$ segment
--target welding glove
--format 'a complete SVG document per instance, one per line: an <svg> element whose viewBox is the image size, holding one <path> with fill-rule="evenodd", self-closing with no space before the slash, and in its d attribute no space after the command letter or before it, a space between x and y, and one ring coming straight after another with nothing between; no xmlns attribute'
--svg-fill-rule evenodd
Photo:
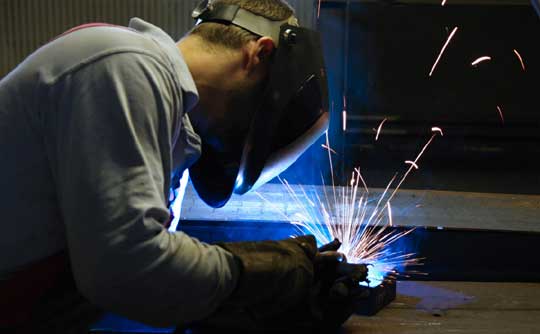
<svg viewBox="0 0 540 334"><path fill-rule="evenodd" d="M369 296L369 291L358 283L368 280L367 279L368 270L366 265L348 263L344 254L336 252L342 244L336 238L334 241L321 247L314 260L314 284L311 290L312 296L309 303L311 320L323 333L329 330L338 329L354 312L360 301Z"/></svg>
<svg viewBox="0 0 540 334"><path fill-rule="evenodd" d="M233 254L241 269L241 273L236 289L222 308L221 314L228 318L217 321L220 325L226 325L222 321L235 321L241 319L243 323L233 323L231 327L257 328L266 320L273 319L280 314L289 310L300 303L308 297L314 278L314 267L313 260L317 252L315 238L310 235L278 241L240 242L225 243L217 244ZM218 311L214 320L220 317Z"/></svg>
<svg viewBox="0 0 540 334"><path fill-rule="evenodd" d="M223 243L218 244L233 254L237 260L242 272L236 289L226 302L211 316L195 326L201 328L233 328L237 331L242 330L250 332L260 330L310 330L314 328L336 328L351 315L354 309L351 302L356 291L352 288L358 285L359 280L365 278L367 271L366 267L347 264L343 254L338 253L329 246L321 252L317 250L314 236L303 236L279 241Z"/></svg>

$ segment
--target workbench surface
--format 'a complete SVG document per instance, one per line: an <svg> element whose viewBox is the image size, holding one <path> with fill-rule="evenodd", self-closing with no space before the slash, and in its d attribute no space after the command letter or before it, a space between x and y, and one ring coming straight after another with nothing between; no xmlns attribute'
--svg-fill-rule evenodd
<svg viewBox="0 0 540 334"><path fill-rule="evenodd" d="M376 315L370 317L353 315L344 325L338 334L449 334L453 333L466 334L540 334L540 283L493 283L471 282L429 282L399 281L397 286L398 296L396 300ZM174 329L150 329L109 315L110 320L95 333L103 334L136 333L172 333Z"/></svg>
<svg viewBox="0 0 540 334"><path fill-rule="evenodd" d="M354 316L345 324L342 333L383 334L464 333L493 334L514 333L527 334L540 333L540 283L493 283L471 282L425 282L399 281L398 286L398 296L395 301L376 315L371 317Z"/></svg>

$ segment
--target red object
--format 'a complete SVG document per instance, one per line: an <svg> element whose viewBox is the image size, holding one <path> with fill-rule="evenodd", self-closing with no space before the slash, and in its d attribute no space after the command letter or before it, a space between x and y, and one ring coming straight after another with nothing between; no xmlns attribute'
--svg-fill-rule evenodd
<svg viewBox="0 0 540 334"><path fill-rule="evenodd" d="M11 327L30 321L32 317L32 312L46 292L56 286L69 269L69 263L68 256L63 252L39 261L22 270L15 272L9 277L7 281L0 281L0 328Z"/></svg>
<svg viewBox="0 0 540 334"><path fill-rule="evenodd" d="M172 222L174 219L175 218L173 210L170 207L169 209L170 215L169 220L165 223L162 225L167 229L169 229L170 225L171 227Z"/></svg>
<svg viewBox="0 0 540 334"><path fill-rule="evenodd" d="M38 261L22 270L15 272L9 276L6 281L0 280L0 329L14 327L28 322L32 319L33 311L42 299L46 296L47 292L61 283L62 279L67 274L71 275L68 256L63 252ZM90 23L75 27L52 39L51 42L70 33L86 28L99 27L115 27L127 29L130 28L104 23Z"/></svg>

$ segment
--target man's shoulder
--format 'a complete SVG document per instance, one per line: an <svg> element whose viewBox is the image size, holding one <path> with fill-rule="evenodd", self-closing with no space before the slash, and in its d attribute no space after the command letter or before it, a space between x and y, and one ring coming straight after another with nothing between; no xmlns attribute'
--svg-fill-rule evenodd
<svg viewBox="0 0 540 334"><path fill-rule="evenodd" d="M52 84L67 74L87 65L117 54L123 54L125 58L134 55L146 55L166 66L168 60L162 49L149 37L137 31L126 27L94 24L75 28L61 35L36 51L24 62L26 70L38 70L41 78Z"/></svg>

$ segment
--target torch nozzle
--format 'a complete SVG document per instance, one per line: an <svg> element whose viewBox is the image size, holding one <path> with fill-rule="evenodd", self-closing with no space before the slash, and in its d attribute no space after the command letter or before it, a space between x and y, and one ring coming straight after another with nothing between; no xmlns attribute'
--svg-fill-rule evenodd
<svg viewBox="0 0 540 334"><path fill-rule="evenodd" d="M336 251L340 248L342 244L340 240L336 238L333 241L320 247L318 250L319 252Z"/></svg>

